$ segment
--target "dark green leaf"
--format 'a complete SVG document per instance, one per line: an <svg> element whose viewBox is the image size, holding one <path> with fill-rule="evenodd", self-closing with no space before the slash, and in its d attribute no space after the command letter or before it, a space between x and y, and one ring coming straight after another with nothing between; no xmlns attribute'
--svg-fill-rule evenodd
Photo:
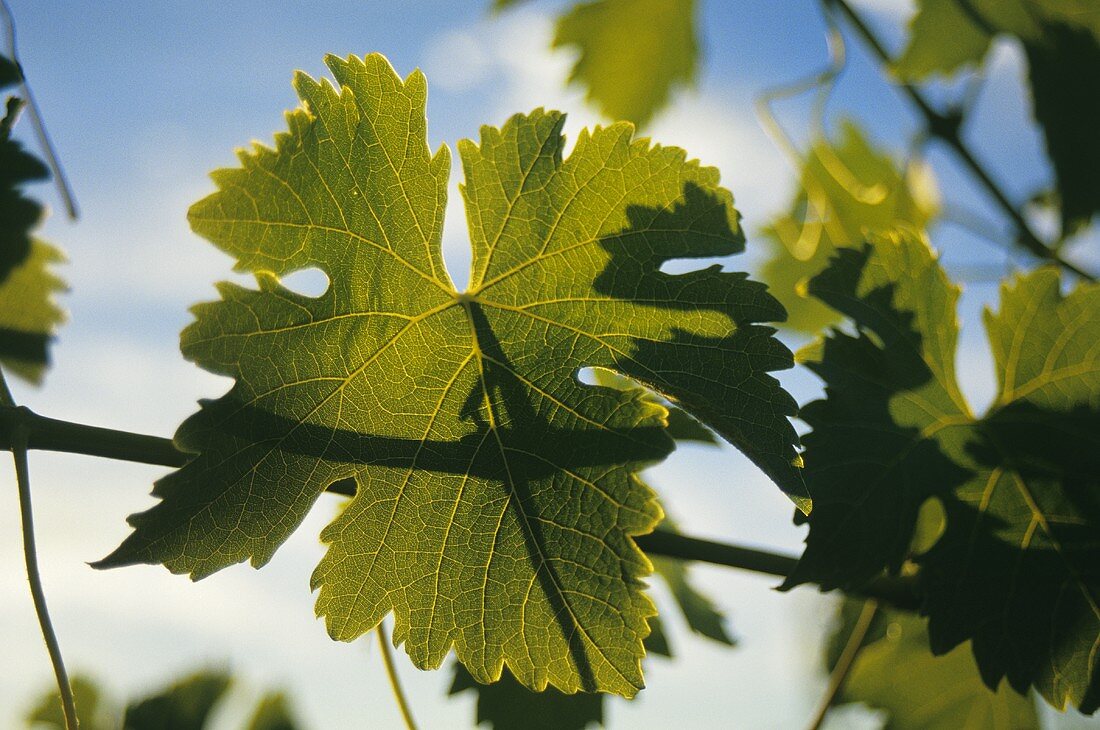
<svg viewBox="0 0 1100 730"><path fill-rule="evenodd" d="M236 378L235 387L180 426L175 441L196 459L155 486L162 503L131 520L136 530L101 566L156 561L197 578L241 560L265 564L330 483L355 476L358 494L321 536L330 548L312 578L331 636L352 641L394 611L396 638L420 667L437 667L452 647L478 681L496 680L504 662L526 686L634 694L641 685L640 658L652 605L640 589L649 564L630 538L651 530L661 514L651 493L633 472L667 455L666 409L638 389L624 391L580 384L575 374L585 366L615 370L670 399L749 455L799 501L803 496L789 397L767 372L790 366L790 355L762 322L783 316L762 285L716 267L677 276L659 271L668 259L740 252L743 240L730 194L718 186L718 171L687 161L683 151L633 140L625 123L582 133L569 159L562 160L561 114L535 111L459 144L474 253L470 291L458 294L443 267L440 245L449 163L446 147L431 156L426 144L425 79L418 71L402 81L382 56L327 60L341 90L299 74L295 82L303 101L272 148L241 152L241 168L214 173L221 190L191 208L191 225L256 274L259 290L223 283L221 301L195 307L196 322L183 333L183 353L209 370ZM309 266L322 269L333 283L319 298L300 296L282 287L278 277Z"/></svg>
<svg viewBox="0 0 1100 730"><path fill-rule="evenodd" d="M228 674L215 671L203 671L182 680L158 694L129 705L124 713L123 730L204 730L207 719L229 686L230 680Z"/></svg>
<svg viewBox="0 0 1100 730"><path fill-rule="evenodd" d="M852 319L858 330L854 335L835 332L809 353L810 367L826 381L827 398L802 410L814 430L806 439L807 480L815 497L806 552L786 585L814 581L830 587L856 588L884 569L896 571L910 555L919 508L929 496L939 497L946 516L944 534L920 562L933 650L942 654L970 638L985 682L994 688L1004 676L1020 693L1033 686L1056 707L1071 703L1091 714L1100 696L1093 648L1100 643L1100 481L1100 285L1082 285L1063 299L1056 270L1044 269L1020 278L1003 290L1001 313L985 317L1002 387L997 401L984 419L971 416L954 380L957 291L946 279L924 241L910 233L876 238L862 251L841 251L829 269L811 282L810 291Z"/></svg>
<svg viewBox="0 0 1100 730"><path fill-rule="evenodd" d="M17 65L10 59L0 54L0 90L19 83L22 79L22 75Z"/></svg>
<svg viewBox="0 0 1100 730"><path fill-rule="evenodd" d="M1020 38L1027 53L1035 117L1043 129L1059 192L1063 232L1069 235L1088 223L1100 207L1100 181L1094 171L1100 167L1100 137L1094 131L1100 127L1100 94L1095 92L1095 80L1100 77L1100 13L1094 0L920 0L910 30L909 44L895 67L902 79L920 80L936 73L951 73L964 66L980 64L994 36L1003 32Z"/></svg>
<svg viewBox="0 0 1100 730"><path fill-rule="evenodd" d="M1061 206L1062 228L1067 235L1088 224L1100 208L1100 132L1100 95L1095 88L1100 77L1100 46L1097 35L1086 30L1060 24L1047 25L1043 39L1026 45L1035 116L1043 129L1048 153L1054 169Z"/></svg>
<svg viewBox="0 0 1100 730"><path fill-rule="evenodd" d="M883 730L1037 730L1039 723L1034 701L1018 694L1003 682L995 693L984 684L968 647L960 646L941 657L934 656L929 649L925 621L913 614L880 608L838 698L837 704L860 702L886 713ZM837 628L831 642L835 646L843 644L850 635L862 601L848 599L844 602ZM835 664L835 654L829 666Z"/></svg>
<svg viewBox="0 0 1100 730"><path fill-rule="evenodd" d="M593 724L602 725L605 695L596 693L582 693L567 695L551 687L539 692L533 692L520 683L505 669L498 680L491 684L479 684L461 663L456 662L454 678L449 694L454 695L469 690L475 691L477 695L476 724L486 724L494 730L581 730Z"/></svg>
<svg viewBox="0 0 1100 730"><path fill-rule="evenodd" d="M24 188L27 183L48 178L48 168L35 157L25 151L19 142L10 138L10 130L20 106L9 103L4 121L0 126L0 199L0 284L5 282L11 271L26 259L30 252L31 244L31 230L38 224L43 212L40 204L24 196Z"/></svg>
<svg viewBox="0 0 1100 730"><path fill-rule="evenodd" d="M665 106L673 89L693 83L700 53L695 28L695 0L597 0L575 6L558 20L554 47L575 47L580 53L569 80L581 82L588 90L588 96L609 119L630 121L639 126L646 124L656 111Z"/></svg>

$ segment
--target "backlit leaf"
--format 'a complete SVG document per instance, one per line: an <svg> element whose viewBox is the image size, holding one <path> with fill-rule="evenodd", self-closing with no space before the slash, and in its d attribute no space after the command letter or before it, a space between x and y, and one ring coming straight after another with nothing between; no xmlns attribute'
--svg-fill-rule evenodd
<svg viewBox="0 0 1100 730"><path fill-rule="evenodd" d="M694 82L700 53L695 26L695 0L597 0L576 5L558 20L554 47L575 47L580 54L569 79L582 83L587 89L589 98L611 120L627 120L643 127L655 112L664 107L674 89Z"/></svg>
<svg viewBox="0 0 1100 730"><path fill-rule="evenodd" d="M942 536L926 554L919 556L933 651L943 654L970 638L983 679L993 688L1005 677L1018 692L1033 686L1057 708L1070 702L1089 714L1097 707L1098 685L1094 647L1100 644L1100 502L1100 285L1079 285L1070 296L1061 296L1057 271L1041 268L1004 288L1000 313L985 316L1002 388L996 403L982 419L970 415L954 376L957 290L947 280L924 241L911 233L878 237L862 251L841 251L830 268L811 282L810 291L852 319L857 333L834 332L807 354L809 367L826 382L827 399L810 404L801 412L814 431L804 439L808 483L815 496L806 551L786 585L815 581L826 587L856 588L884 569L897 571L908 557L921 504L934 495L943 503L946 527Z"/></svg>
<svg viewBox="0 0 1100 730"><path fill-rule="evenodd" d="M925 167L917 163L904 170L885 152L875 147L856 124L849 121L841 125L837 141L818 139L811 146L800 173L799 189L788 211L774 219L763 233L773 252L761 271L761 277L789 312L786 327L813 334L839 318L836 312L806 292L806 282L823 269L838 248L859 246L868 232L887 230L903 223L923 230L938 211L938 195L934 181Z"/></svg>
<svg viewBox="0 0 1100 730"><path fill-rule="evenodd" d="M41 219L43 212L41 204L23 195L26 184L48 178L48 170L42 162L24 150L21 144L9 136L22 105L18 99L8 98L6 114L0 124L0 362L6 370L35 383L40 382L48 363L48 346L56 328L65 317L52 298L54 294L65 289L64 283L52 272L52 265L64 260L59 251L47 244L32 239L31 232ZM0 87L16 83L20 78L17 67L0 56Z"/></svg>
<svg viewBox="0 0 1100 730"><path fill-rule="evenodd" d="M883 730L1037 730L1040 725L1034 701L1017 693L1004 682L995 693L983 683L969 647L959 645L944 656L935 656L930 652L925 621L914 614L880 608L837 700L837 704L859 702L886 713ZM847 599L835 635L834 644L847 641L862 601ZM848 609L854 603L856 611Z"/></svg>
<svg viewBox="0 0 1100 730"><path fill-rule="evenodd" d="M40 382L49 362L49 344L57 328L65 319L65 314L53 299L53 295L67 290L65 283L52 272L53 265L64 261L64 257L55 247L35 239L29 256L11 271L0 287L0 361L6 370L34 383Z"/></svg>
<svg viewBox="0 0 1100 730"><path fill-rule="evenodd" d="M663 395L745 452L806 508L790 415L794 404L767 372L790 366L790 355L759 322L782 318L782 310L761 285L715 267L677 276L659 271L666 259L734 254L744 246L736 212L714 169L686 161L683 151L633 139L627 123L582 133L569 159L562 159L561 114L540 110L458 144L474 255L469 290L458 294L444 268L439 248L450 160L446 147L431 155L426 145L425 79L418 71L402 81L382 56L327 60L340 89L300 74L294 80L304 106L288 115L289 132L278 135L275 147L240 152L241 168L215 172L220 190L191 208L191 225L257 275L258 290L222 283L220 301L195 307L196 321L182 336L184 354L209 370L236 378L234 389L182 424L175 441L196 458L155 485L160 504L130 519L136 530L101 566L153 562L197 578L242 560L265 564L329 484L354 476L358 494L322 534L329 550L312 577L332 637L351 641L395 613L395 635L418 667L437 667L452 647L477 681L495 681L505 663L526 687L635 693L642 685L639 663L652 605L641 589L650 564L630 539L653 529L661 510L633 472L669 453L665 408L643 392L584 385L576 377L584 366L613 370ZM278 277L312 266L325 271L332 285L315 299L282 288Z"/></svg>

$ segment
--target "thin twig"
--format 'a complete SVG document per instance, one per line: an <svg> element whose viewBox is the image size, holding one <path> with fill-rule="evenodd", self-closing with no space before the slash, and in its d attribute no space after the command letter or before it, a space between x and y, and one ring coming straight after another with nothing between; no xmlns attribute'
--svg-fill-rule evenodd
<svg viewBox="0 0 1100 730"><path fill-rule="evenodd" d="M862 647L879 606L875 600L869 598L864 604L842 652L830 674L827 690L808 729L819 730L826 716L838 697Z"/></svg>
<svg viewBox="0 0 1100 730"><path fill-rule="evenodd" d="M393 693L407 730L416 730L416 725L411 713L410 707L400 682L393 659L388 640L384 622L379 624L375 632L377 636L384 664Z"/></svg>
<svg viewBox="0 0 1100 730"><path fill-rule="evenodd" d="M61 700L67 730L77 730L78 726L74 697L62 657L59 644L48 611L38 565L31 498L26 427L17 425L10 436L11 448L14 459L19 498L23 544L27 575L35 611L53 669ZM14 402L5 380L0 372L0 402L9 407L14 406Z"/></svg>
<svg viewBox="0 0 1100 730"><path fill-rule="evenodd" d="M48 164L70 219L75 220L80 216L74 194L62 167L46 128L38 105L17 54L16 35L14 16L6 0L0 0L0 7L4 16L7 33L7 42L10 59L19 71L21 89L27 103L29 116L39 144Z"/></svg>
<svg viewBox="0 0 1100 730"><path fill-rule="evenodd" d="M1016 240L1017 244L1038 258L1049 261L1086 280L1096 281L1095 275L1085 271L1061 257L1058 253L1039 238L1022 214L975 156L959 134L962 118L958 113L944 114L935 109L918 88L909 83L902 82L895 85L917 108L924 118L929 134L947 144L1007 217L1011 220L1019 234ZM860 15L846 0L821 0L826 8L836 8L841 12L878 58L882 65L888 67L893 60L882 43Z"/></svg>

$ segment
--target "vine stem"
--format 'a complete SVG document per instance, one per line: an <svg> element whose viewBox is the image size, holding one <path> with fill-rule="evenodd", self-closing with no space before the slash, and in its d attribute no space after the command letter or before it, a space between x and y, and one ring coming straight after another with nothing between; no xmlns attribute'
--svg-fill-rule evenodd
<svg viewBox="0 0 1100 730"><path fill-rule="evenodd" d="M0 450L11 450L14 430L22 427L27 435L27 448L87 455L139 463L176 467L185 465L194 456L178 450L171 439L80 424L41 416L27 408L0 405ZM706 540L676 533L660 531L634 537L637 544L645 553L688 561L697 561L741 569L778 577L787 577L798 561L796 556ZM901 610L916 610L920 604L919 585L915 576L880 576L861 588L847 593L877 599ZM348 496L355 495L355 480L348 479L332 483L326 491Z"/></svg>
<svg viewBox="0 0 1100 730"><path fill-rule="evenodd" d="M863 645L878 609L878 602L869 598L864 604L840 656L830 674L828 687L808 730L819 730L827 714L838 697Z"/></svg>
<svg viewBox="0 0 1100 730"><path fill-rule="evenodd" d="M387 637L384 621L377 626L376 633L384 664L393 693L407 730L416 730L416 725L411 713L410 707L401 685Z"/></svg>
<svg viewBox="0 0 1100 730"><path fill-rule="evenodd" d="M1008 196L979 161L960 135L962 116L940 113L913 84L901 82L898 87L920 112L924 119L929 135L946 143L1001 210L1011 221L1018 230L1017 244L1038 258L1049 261L1087 281L1095 281L1097 277L1061 257L1059 253L1044 243L1034 231L1018 208L1009 200ZM893 60L882 43L859 13L845 0L822 0L826 9L837 8L868 45L883 66L889 66Z"/></svg>
<svg viewBox="0 0 1100 730"><path fill-rule="evenodd" d="M23 544L27 575L35 611L52 666L60 696L67 730L78 730L75 702L67 672L62 657L58 640L49 615L38 565L31 498L26 427L19 425L10 434L10 447L13 455L16 474L20 509ZM7 407L14 407L14 400L6 382L0 372L0 402Z"/></svg>

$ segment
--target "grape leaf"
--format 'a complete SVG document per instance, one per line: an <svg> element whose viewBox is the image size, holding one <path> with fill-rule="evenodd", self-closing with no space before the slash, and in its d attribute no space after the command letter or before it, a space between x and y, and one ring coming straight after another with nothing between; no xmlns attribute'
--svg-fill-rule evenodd
<svg viewBox="0 0 1100 730"><path fill-rule="evenodd" d="M202 730L217 703L224 695L230 683L229 675L219 671L203 671L183 679L155 695L129 705L125 711L122 730Z"/></svg>
<svg viewBox="0 0 1100 730"><path fill-rule="evenodd" d="M602 694L580 693L568 695L549 687L542 692L533 692L522 685L505 670L498 681L487 685L478 683L460 663L456 663L454 678L449 692L452 696L471 689L477 694L476 723L487 723L496 730L536 728L583 728L593 723L602 725L605 699ZM734 644L726 629L723 616L708 598L692 586L688 569L684 562L650 555L656 573L665 581L679 609L691 630L727 646ZM647 654L672 658L673 654L661 621L655 616L650 619L651 633L646 637L644 643ZM675 526L666 518L657 529L675 531Z"/></svg>
<svg viewBox="0 0 1100 730"><path fill-rule="evenodd" d="M947 281L926 243L913 233L876 237L863 251L845 250L810 285L810 292L853 319L855 334L835 332L802 356L826 384L827 399L807 405L801 412L814 431L805 437L806 478L816 498L805 553L785 586L814 581L826 588L856 588L884 569L897 571L908 557L920 506L933 495L944 504L945 532L927 553L919 557L933 651L942 654L970 638L984 681L994 688L1003 677L1020 693L1033 686L1057 708L1071 702L1088 714L1096 709L1098 692L1094 648L1100 644L1100 539L1100 482L1100 284L1081 285L1063 299L1056 270L1041 269L1004 288L1000 314L986 313L986 323L1002 386L997 401L981 419L971 415L954 379L957 289Z"/></svg>
<svg viewBox="0 0 1100 730"><path fill-rule="evenodd" d="M938 658L929 651L926 622L914 614L880 608L837 699L837 704L860 702L887 714L882 730L1038 730L1039 720L1034 701L1015 692L1005 684L994 693L982 682L971 652L961 646ZM846 599L831 644L842 644L850 635L862 601Z"/></svg>
<svg viewBox="0 0 1100 730"><path fill-rule="evenodd" d="M0 287L0 361L7 372L11 372L33 383L40 383L49 362L48 346L57 328L65 319L65 314L53 300L53 294L68 290L65 284L52 270L52 265L66 260L60 251L52 246L34 239L29 257L11 271Z"/></svg>
<svg viewBox="0 0 1100 730"><path fill-rule="evenodd" d="M1083 227L1100 208L1100 182L1094 172L1100 164L1100 140L1094 132L1100 125L1100 96L1087 88L1090 81L1100 76L1100 7L1092 0L919 0L918 11L911 22L909 43L894 67L900 78L918 81L934 74L951 74L965 66L980 64L996 34L1012 34L1022 41L1027 55L1035 118L1043 129L1047 150L1053 166L1060 200L1063 233L1068 235Z"/></svg>
<svg viewBox="0 0 1100 730"><path fill-rule="evenodd" d="M70 682L80 728L84 730L116 730L118 723L117 717L112 717L103 699L103 693L97 682L86 676L78 674L72 676ZM45 727L65 730L66 724L60 695L55 688L45 693L27 716L26 723L33 727Z"/></svg>
<svg viewBox="0 0 1100 730"><path fill-rule="evenodd" d="M465 172L464 194L474 252L470 290L456 293L443 266L439 245L450 159L445 146L432 156L426 146L425 78L416 71L403 81L379 55L326 59L340 90L299 73L294 81L304 106L288 114L289 132L277 136L275 150L260 146L240 154L241 168L215 172L220 191L191 207L191 226L256 274L259 290L222 283L220 301L195 307L196 321L182 335L184 354L209 370L236 378L234 388L182 424L175 441L196 458L155 485L160 504L130 519L136 530L99 568L149 561L199 578L238 561L264 565L328 485L354 476L358 493L321 537L330 547L313 576L318 608L333 638L352 641L394 611L396 636L418 667L437 667L451 647L479 682L496 680L504 662L527 687L635 693L641 685L640 658L652 605L640 589L649 565L630 537L653 530L660 508L633 471L666 455L673 444L663 429L667 410L642 393L583 385L575 377L583 366L612 369L661 393L747 453L805 507L788 396L767 372L790 366L789 352L758 322L780 318L783 310L758 283L714 267L678 276L659 271L666 259L737 253L744 244L730 194L718 186L718 171L686 161L683 151L633 140L627 123L582 133L569 159L562 160L561 114L538 110L458 145ZM313 299L283 289L277 277L309 266L322 269L332 285Z"/></svg>
<svg viewBox="0 0 1100 730"><path fill-rule="evenodd" d="M582 83L587 89L587 95L609 119L630 121L642 127L666 104L673 88L694 83L700 53L695 26L695 0L596 0L575 6L559 19L553 43L554 47L576 47L579 56L571 72L570 81Z"/></svg>
<svg viewBox="0 0 1100 730"><path fill-rule="evenodd" d="M290 703L286 695L281 692L270 692L262 697L258 704L248 725L248 730L295 730L300 727L291 710Z"/></svg>
<svg viewBox="0 0 1100 730"><path fill-rule="evenodd" d="M467 691L475 691L477 696L475 725L486 724L494 730L582 730L592 724L603 725L605 695L596 693L566 694L550 686L540 692L530 690L518 681L505 669L498 680L490 684L479 684L461 663L456 662L452 684L449 691L452 696Z"/></svg>
<svg viewBox="0 0 1100 730"><path fill-rule="evenodd" d="M23 188L26 184L48 177L48 170L42 162L27 152L10 135L22 103L11 97L7 103L7 112L0 124L0 362L6 370L35 383L40 382L49 361L48 344L64 315L51 298L54 293L65 290L64 284L51 270L50 265L64 260L60 252L48 244L32 239L31 232L42 216L42 205L24 196ZM0 88L18 82L21 77L14 64L0 56Z"/></svg>
<svg viewBox="0 0 1100 730"><path fill-rule="evenodd" d="M903 170L888 154L874 146L857 124L846 120L841 124L837 141L818 138L811 146L800 172L799 189L787 212L776 217L765 230L765 240L773 251L761 270L761 277L789 312L785 327L808 333L817 332L838 319L838 313L806 294L805 285L810 278L823 270L838 247L859 246L866 232L890 229L899 224L908 224L919 229L926 227L938 213L938 194L935 183L926 167L916 163Z"/></svg>
<svg viewBox="0 0 1100 730"><path fill-rule="evenodd" d="M1053 165L1058 188L1063 232L1070 235L1088 224L1095 213L1100 212L1100 175L1095 174L1100 167L1100 136L1096 131L1100 126L1100 93L1082 90L1081 79L1100 79L1100 30L1093 32L1060 24L1048 26L1043 40L1026 45L1035 117L1043 129L1048 154Z"/></svg>

